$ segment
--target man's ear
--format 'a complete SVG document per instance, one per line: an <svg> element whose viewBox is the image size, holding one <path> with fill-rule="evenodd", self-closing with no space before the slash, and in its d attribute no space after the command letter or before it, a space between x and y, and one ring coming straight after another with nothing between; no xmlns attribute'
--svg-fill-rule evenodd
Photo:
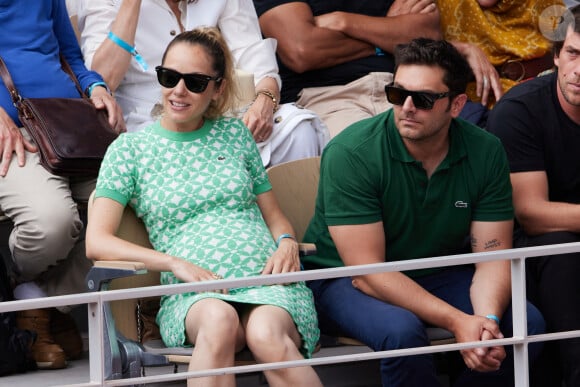
<svg viewBox="0 0 580 387"><path fill-rule="evenodd" d="M468 98L466 94L460 94L455 97L452 99L451 104L450 111L453 118L454 118L458 117L466 103Z"/></svg>

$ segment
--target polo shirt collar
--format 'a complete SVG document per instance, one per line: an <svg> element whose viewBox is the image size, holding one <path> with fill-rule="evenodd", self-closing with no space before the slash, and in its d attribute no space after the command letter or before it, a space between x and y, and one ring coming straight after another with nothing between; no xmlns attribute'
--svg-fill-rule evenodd
<svg viewBox="0 0 580 387"><path fill-rule="evenodd" d="M403 163L415 163L416 161L408 152L395 125L394 118L394 113L392 109L387 112L385 123L387 134L387 139L391 157ZM450 138L450 143L449 152L441 164L437 169L445 168L463 159L467 154L464 146L462 133L456 119L452 119L449 132Z"/></svg>

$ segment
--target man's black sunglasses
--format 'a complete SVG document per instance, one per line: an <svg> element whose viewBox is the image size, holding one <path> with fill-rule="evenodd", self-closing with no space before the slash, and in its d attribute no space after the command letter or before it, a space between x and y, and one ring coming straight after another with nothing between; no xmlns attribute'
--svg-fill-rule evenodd
<svg viewBox="0 0 580 387"><path fill-rule="evenodd" d="M194 93L201 93L205 91L210 81L213 80L219 83L222 79L222 77L210 77L212 76L197 73L183 74L174 70L166 68L158 65L155 69L156 70L158 82L164 87L171 88L175 87L181 79L183 79L188 90Z"/></svg>
<svg viewBox="0 0 580 387"><path fill-rule="evenodd" d="M403 105L409 96L412 98L413 104L417 109L427 110L431 110L436 100L449 96L449 92L439 93L435 93L416 91L412 91L397 87L392 84L385 86L385 92L388 101L394 105Z"/></svg>

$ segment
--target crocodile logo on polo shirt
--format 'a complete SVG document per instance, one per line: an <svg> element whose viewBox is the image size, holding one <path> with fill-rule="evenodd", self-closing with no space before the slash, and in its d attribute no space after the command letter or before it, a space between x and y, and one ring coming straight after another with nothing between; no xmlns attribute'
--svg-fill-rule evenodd
<svg viewBox="0 0 580 387"><path fill-rule="evenodd" d="M457 208L466 208L468 207L468 203L460 200L459 200L455 202L454 206Z"/></svg>

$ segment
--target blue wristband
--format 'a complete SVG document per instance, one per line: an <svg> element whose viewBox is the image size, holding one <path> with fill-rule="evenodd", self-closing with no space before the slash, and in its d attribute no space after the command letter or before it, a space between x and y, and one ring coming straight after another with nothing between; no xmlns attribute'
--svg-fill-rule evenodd
<svg viewBox="0 0 580 387"><path fill-rule="evenodd" d="M87 89L86 91L86 95L90 98L95 87L96 87L100 86L105 88L110 95L110 91L108 87L105 82L98 81L100 82L95 82L90 85Z"/></svg>
<svg viewBox="0 0 580 387"><path fill-rule="evenodd" d="M130 45L112 32L110 30L107 37L117 45L132 55L135 59L143 71L145 71L149 68L146 62L143 58L137 51L135 47Z"/></svg>
<svg viewBox="0 0 580 387"><path fill-rule="evenodd" d="M493 320L499 325L500 325L500 320L496 315L492 314L489 314L485 316L487 318Z"/></svg>
<svg viewBox="0 0 580 387"><path fill-rule="evenodd" d="M277 240L276 245L279 246L281 241L284 239L291 239L295 241L296 241L296 239L293 235L286 233L282 234L277 238Z"/></svg>

